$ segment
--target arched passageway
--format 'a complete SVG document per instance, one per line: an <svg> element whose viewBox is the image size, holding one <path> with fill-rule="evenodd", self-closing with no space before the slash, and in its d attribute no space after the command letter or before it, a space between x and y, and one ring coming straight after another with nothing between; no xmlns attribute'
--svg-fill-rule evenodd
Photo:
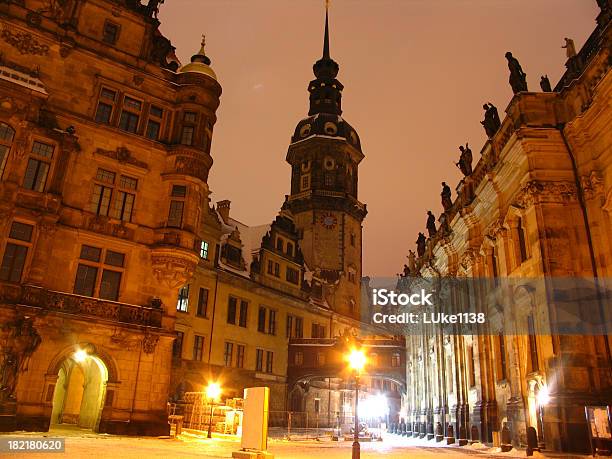
<svg viewBox="0 0 612 459"><path fill-rule="evenodd" d="M106 394L106 386L108 379L108 369L102 360L97 356L88 354L83 351L78 351L71 356L66 358L59 369L57 382L55 386L51 419L51 425L72 425L97 431Z"/></svg>

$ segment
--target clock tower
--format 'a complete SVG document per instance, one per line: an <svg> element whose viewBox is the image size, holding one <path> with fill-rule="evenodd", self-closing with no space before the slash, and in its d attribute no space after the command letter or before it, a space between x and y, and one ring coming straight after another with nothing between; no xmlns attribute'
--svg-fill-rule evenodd
<svg viewBox="0 0 612 459"><path fill-rule="evenodd" d="M367 213L366 206L358 200L358 167L363 158L359 136L350 124L341 117L342 112L341 105L343 86L336 78L339 70L338 64L330 57L328 12L326 10L323 56L313 66L315 78L309 83L310 107L307 117L299 122L292 137L286 159L291 166L291 192L284 206L293 216L296 225L302 234L301 246L306 264L323 286L323 297L334 311L356 319L360 318L362 260L362 223Z"/></svg>

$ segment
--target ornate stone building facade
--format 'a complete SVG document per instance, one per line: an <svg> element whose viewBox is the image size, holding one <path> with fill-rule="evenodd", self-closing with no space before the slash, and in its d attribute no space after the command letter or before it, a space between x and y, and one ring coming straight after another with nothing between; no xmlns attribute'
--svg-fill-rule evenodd
<svg viewBox="0 0 612 459"><path fill-rule="evenodd" d="M193 279L183 287L178 301L176 329L179 337L174 346L173 399L180 400L184 391L202 391L210 380L221 382L226 397L242 397L244 387L264 385L271 387L270 410L286 421L285 411L309 413L310 419L320 419L320 425L336 423L338 413L346 413L351 402L350 375L335 375L326 351L343 336L352 336L364 331L361 319L361 226L367 207L357 200L357 167L364 156L356 132L341 116L341 83L337 80L338 66L330 57L328 23L326 18L323 56L313 67L316 79L309 83L310 105L309 116L298 123L288 149L287 160L291 166L290 191L275 221L267 225L248 227L230 215L230 201L220 201L203 216L201 259ZM370 344L370 352L379 354L381 364L374 378L363 378L364 392L385 392L398 403L404 380L396 375L404 363L403 341L381 340L378 351L374 339Z"/></svg>
<svg viewBox="0 0 612 459"><path fill-rule="evenodd" d="M558 298L552 294L548 283L542 282L537 290L520 284L533 279L587 278L598 282L602 290L609 289L612 266L611 240L612 164L612 75L610 71L612 35L610 4L603 0L596 28L579 53L567 61L567 71L553 90L544 92L521 91L515 94L498 129L491 133L476 165L458 185L456 199L446 209L440 230L427 241L423 255L411 261L400 284L420 278L455 277L461 279L482 278L491 280L486 291L475 289L454 299L452 309L482 308L499 292L498 279L513 279L510 295L512 307L499 310L473 335L447 334L439 325L421 325L420 332L407 337L407 390L402 410L409 434L465 443L469 439L491 442L500 432L502 443L526 446L528 427L535 427L540 442L549 450L586 451L589 444L584 405L611 405L612 401L610 330L591 334L583 321L582 333L555 333L555 325L567 319L555 315ZM609 303L600 303L596 321L610 325Z"/></svg>
<svg viewBox="0 0 612 459"><path fill-rule="evenodd" d="M0 2L0 315L1 333L0 430L46 430L51 423L69 423L109 433L160 434L167 432L166 406L169 389L178 290L193 274L200 260L201 218L207 214L208 173L211 166L210 145L221 90L203 50L180 69L169 41L159 33L155 2L96 0L17 0Z"/></svg>
<svg viewBox="0 0 612 459"><path fill-rule="evenodd" d="M341 380L332 380L323 360L310 357L324 354L318 346L361 330L361 225L367 210L357 197L357 167L363 156L357 133L340 116L341 85L336 79L338 65L330 58L327 22L323 58L315 64L309 116L298 124L286 159L292 166L291 191L274 223L252 228L231 217L229 200L211 206L207 181L212 162L210 151L221 87L203 49L181 67L168 40L159 31L156 0L144 7L139 0L17 0L0 2L0 325L0 430L45 430L54 424L72 424L102 432L159 435L168 431L166 402L190 390L201 391L211 379L222 382L225 397L241 396L245 387L267 385L272 389L271 409L326 412L328 420L348 402L339 395ZM396 401L403 386L403 341L386 341L380 355L381 366L376 379L362 381L376 391L387 391ZM290 354L292 340L308 349ZM393 368L392 378L385 378L384 368Z"/></svg>

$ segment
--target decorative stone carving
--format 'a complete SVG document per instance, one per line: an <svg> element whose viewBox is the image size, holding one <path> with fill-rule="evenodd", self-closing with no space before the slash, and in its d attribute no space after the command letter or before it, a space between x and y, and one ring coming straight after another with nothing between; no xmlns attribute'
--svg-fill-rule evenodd
<svg viewBox="0 0 612 459"><path fill-rule="evenodd" d="M87 217L86 216L83 227L95 233L101 233L120 238L130 240L132 240L134 236L134 231L130 228L126 227L122 222L112 222L109 217L95 215L91 215Z"/></svg>
<svg viewBox="0 0 612 459"><path fill-rule="evenodd" d="M604 186L603 179L599 173L593 170L588 176L583 176L580 178L582 190L584 195L585 199L590 200L604 193Z"/></svg>
<svg viewBox="0 0 612 459"><path fill-rule="evenodd" d="M13 400L19 373L27 371L29 359L39 346L42 340L34 326L34 321L32 317L17 316L14 320L2 326L2 332L7 333L2 344L2 352L0 366L0 401Z"/></svg>
<svg viewBox="0 0 612 459"><path fill-rule="evenodd" d="M553 182L531 181L524 185L518 194L514 203L520 207L525 208L535 204L548 203L561 203L570 201L577 198L576 186L571 182Z"/></svg>
<svg viewBox="0 0 612 459"><path fill-rule="evenodd" d="M148 170L149 168L148 164L133 157L131 152L127 148L123 147L119 147L117 150L105 150L100 148L96 149L95 154L97 154L108 157L117 161L123 164L129 164L143 169Z"/></svg>
<svg viewBox="0 0 612 459"><path fill-rule="evenodd" d="M159 340L159 336L157 335L146 334L143 339L142 342L143 350L146 354L150 354L154 352L157 344Z"/></svg>
<svg viewBox="0 0 612 459"><path fill-rule="evenodd" d="M172 289L176 289L184 285L192 277L198 262L197 255L193 253L193 259L186 257L172 251L161 250L157 253L152 254L151 262L153 273L157 281Z"/></svg>
<svg viewBox="0 0 612 459"><path fill-rule="evenodd" d="M203 161L199 159L194 157L184 156L177 156L175 162L175 173L187 175L195 177L203 181L203 182L207 182L209 171L209 166Z"/></svg>
<svg viewBox="0 0 612 459"><path fill-rule="evenodd" d="M22 54L38 55L45 56L49 54L49 45L39 43L30 33L20 32L13 32L9 29L5 27L0 32L0 38L11 46L17 49Z"/></svg>

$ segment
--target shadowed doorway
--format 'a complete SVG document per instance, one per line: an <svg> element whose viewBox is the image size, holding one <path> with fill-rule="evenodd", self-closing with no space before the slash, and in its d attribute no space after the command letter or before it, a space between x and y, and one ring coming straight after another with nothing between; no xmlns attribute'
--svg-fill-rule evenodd
<svg viewBox="0 0 612 459"><path fill-rule="evenodd" d="M100 358L82 351L77 351L73 356L65 359L58 373L58 377L54 392L51 425L71 425L96 431L98 427L106 393L106 384L108 380L108 370Z"/></svg>

